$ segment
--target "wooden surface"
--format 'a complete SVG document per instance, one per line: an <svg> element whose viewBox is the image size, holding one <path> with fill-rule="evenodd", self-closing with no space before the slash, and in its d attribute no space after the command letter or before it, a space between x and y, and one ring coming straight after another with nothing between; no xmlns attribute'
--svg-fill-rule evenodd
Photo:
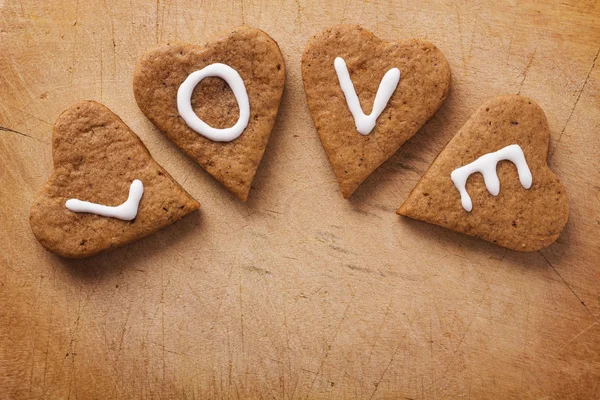
<svg viewBox="0 0 600 400"><path fill-rule="evenodd" d="M551 4L544 1L437 2L431 1L243 1L85 1L0 0L0 369L0 398L212 398L487 398L598 398L600 394L600 211L600 4L593 0ZM243 23L265 30L279 42L289 71L280 114L247 203L238 201L155 130L136 107L131 87L133 67L140 53L159 42L178 40L200 43ZM393 214L442 147L484 100L507 92L532 96L547 113L552 135L549 164L565 184L571 200L570 222L556 244L538 253L521 254ZM300 75L300 57L309 36L340 22L360 23L386 40L423 36L445 52L453 73L452 93L437 115L362 186L350 201L342 199L307 110ZM201 212L132 245L85 261L65 261L48 253L34 240L27 219L33 197L51 173L51 126L61 111L81 98L99 100L121 116L142 139L156 159L202 204Z"/></svg>

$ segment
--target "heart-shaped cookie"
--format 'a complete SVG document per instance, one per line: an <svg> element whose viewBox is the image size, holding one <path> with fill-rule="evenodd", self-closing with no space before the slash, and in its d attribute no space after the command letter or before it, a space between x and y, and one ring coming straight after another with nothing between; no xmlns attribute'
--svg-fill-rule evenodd
<svg viewBox="0 0 600 400"><path fill-rule="evenodd" d="M199 204L159 165L155 162L142 142L117 115L101 104L91 101L84 101L74 105L62 113L54 126L53 139L53 152L54 172L34 201L30 214L30 222L33 233L41 244L49 250L62 256L76 258L85 257L113 247L120 246L150 234L168 225L199 208ZM90 210L98 213L85 212Z"/></svg>
<svg viewBox="0 0 600 400"><path fill-rule="evenodd" d="M432 44L424 40L414 39L398 42L384 42L365 29L354 25L340 25L332 28L312 38L308 43L302 58L302 75L309 108L316 128L338 181L343 197L348 198L371 173L389 158L433 116L447 96L451 80L450 68L443 54ZM364 114L373 113L355 118L354 113L361 114L361 107ZM349 106L352 102L354 97L355 111L351 111Z"/></svg>
<svg viewBox="0 0 600 400"><path fill-rule="evenodd" d="M283 90L285 78L285 68L283 59L276 42L265 33L257 29L242 27L230 33L227 37L202 46L187 44L174 44L164 45L148 52L141 58L134 73L133 86L136 100L143 113L179 147L241 200L246 200L255 174L264 152L274 124ZM205 136L188 125L189 119L200 120L214 130L226 130L243 122L237 137L230 141L216 141L212 135ZM187 112L180 113L186 101L181 102L184 81L188 85L198 70L207 78L196 76L196 81L187 87ZM239 91L234 93L231 86Z"/></svg>
<svg viewBox="0 0 600 400"><path fill-rule="evenodd" d="M455 231L478 237L507 248L519 251L535 251L551 244L557 239L568 219L568 197L562 184L547 165L549 131L545 114L537 104L530 99L521 96L511 95L496 98L486 103L477 110L437 157L432 165L396 213L401 215L446 227Z"/></svg>

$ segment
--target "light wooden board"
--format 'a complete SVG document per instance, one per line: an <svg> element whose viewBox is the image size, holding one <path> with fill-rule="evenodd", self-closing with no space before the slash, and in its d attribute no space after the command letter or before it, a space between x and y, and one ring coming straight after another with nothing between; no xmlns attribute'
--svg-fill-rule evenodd
<svg viewBox="0 0 600 400"><path fill-rule="evenodd" d="M600 394L600 65L600 4L593 0L559 2L533 1L346 1L316 0L278 1L108 0L100 1L0 0L0 355L0 398L306 398L598 398ZM131 87L133 67L140 54L157 43L176 40L200 43L243 23L263 29L279 42L288 68L287 83L275 128L246 205L239 202L155 130L136 107ZM558 241L540 253L520 254L440 228L396 216L394 212L441 149L480 104L492 96L515 92L534 98L547 113L552 135L550 165L566 185L571 201L570 221ZM342 198L310 119L300 77L300 57L309 36L340 22L359 23L386 40L423 36L436 44L447 56L454 74L451 94L436 116L365 183L349 201ZM35 240L28 225L29 204L52 170L50 141L52 124L62 110L80 99L97 99L119 114L142 139L156 159L202 204L201 212L125 248L84 261L65 261L46 252Z"/></svg>

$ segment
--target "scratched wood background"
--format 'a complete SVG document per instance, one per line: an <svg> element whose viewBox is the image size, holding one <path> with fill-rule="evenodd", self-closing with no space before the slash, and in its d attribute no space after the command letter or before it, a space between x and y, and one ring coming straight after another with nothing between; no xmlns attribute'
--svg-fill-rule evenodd
<svg viewBox="0 0 600 400"><path fill-rule="evenodd" d="M315 0L279 1L108 0L100 1L0 0L0 398L373 398L598 398L600 394L600 201L600 4L595 0L554 3L543 1L347 1ZM158 42L179 40L200 43L243 23L261 28L279 41L289 71L278 121L246 205L239 202L156 131L136 107L131 87L133 67L141 53ZM557 243L539 253L521 254L393 214L442 147L484 100L507 92L532 96L547 113L552 134L550 163L567 188L571 201L570 221ZM454 82L448 99L436 116L363 185L349 202L342 198L310 119L300 77L300 57L309 36L340 22L359 23L387 40L424 36L440 47L450 62ZM51 126L61 111L81 98L104 102L138 133L155 158L202 204L201 212L125 248L84 261L67 261L49 254L35 241L27 222L32 199L51 173Z"/></svg>

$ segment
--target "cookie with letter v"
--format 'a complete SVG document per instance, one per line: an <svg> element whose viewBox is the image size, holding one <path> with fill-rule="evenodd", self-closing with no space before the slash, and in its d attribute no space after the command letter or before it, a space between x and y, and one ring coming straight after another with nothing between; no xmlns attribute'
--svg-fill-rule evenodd
<svg viewBox="0 0 600 400"><path fill-rule="evenodd" d="M519 251L536 251L553 243L558 237L568 220L568 198L563 185L547 165L547 159L550 135L545 114L537 104L528 98L514 95L495 98L480 107L442 151L399 209L398 214L442 226L452 230L481 238L507 248Z"/></svg>
<svg viewBox="0 0 600 400"><path fill-rule="evenodd" d="M30 223L33 233L40 243L50 251L65 257L82 258L114 247L118 247L148 235L174 222L199 208L199 204L159 165L155 162L142 142L117 115L101 104L91 101L84 101L74 105L62 113L55 124L52 142L54 172L35 199L30 212Z"/></svg>
<svg viewBox="0 0 600 400"><path fill-rule="evenodd" d="M312 118L339 184L342 195L347 199L370 174L389 158L433 116L447 96L451 80L450 68L442 52L431 43L421 39L412 39L399 42L384 42L358 25L341 25L329 29L313 37L307 45L302 58L302 75L307 99Z"/></svg>
<svg viewBox="0 0 600 400"><path fill-rule="evenodd" d="M140 109L160 130L190 157L240 199L246 201L254 177L264 152L274 124L283 90L285 77L285 68L283 59L276 42L265 33L257 29L241 27L225 37L202 46L187 44L167 44L151 50L142 56L134 73L133 85L135 97Z"/></svg>

